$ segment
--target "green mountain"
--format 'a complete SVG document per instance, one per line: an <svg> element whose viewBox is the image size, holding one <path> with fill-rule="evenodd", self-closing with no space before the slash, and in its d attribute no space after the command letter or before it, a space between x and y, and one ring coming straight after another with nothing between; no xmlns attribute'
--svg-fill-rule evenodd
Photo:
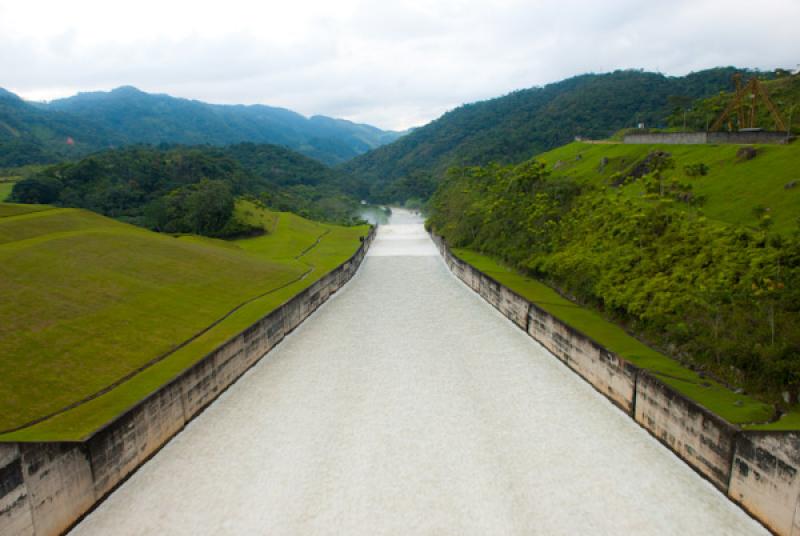
<svg viewBox="0 0 800 536"><path fill-rule="evenodd" d="M10 92L0 89L0 168L20 166L33 163L47 164L70 158L75 158L96 150L109 147L122 142L123 138L118 134L92 122L60 112L43 110L31 105Z"/></svg>
<svg viewBox="0 0 800 536"><path fill-rule="evenodd" d="M31 163L47 163L70 157L79 157L101 149L130 144L145 144L226 145L247 142L282 145L329 164L340 163L398 138L400 133L384 131L371 126L322 116L307 118L290 110L260 105L217 105L160 94L149 94L132 87L121 87L111 91L83 93L46 104L25 102L10 92L0 90L0 168Z"/></svg>
<svg viewBox="0 0 800 536"><path fill-rule="evenodd" d="M439 176L452 166L482 165L490 162L507 163L520 162L542 152L571 141L577 136L588 138L605 138L620 129L643 123L648 126L665 126L667 117L674 111L675 103L712 95L731 86L731 76L738 71L733 66L696 72L683 77L669 77L662 74L631 70L602 74L585 74L544 86L517 91L506 96L462 106L390 144L349 161L341 169L357 176L375 199L382 200L402 200L409 197L423 197L430 194L430 182L425 176ZM410 182L422 189L396 188L395 182L412 177Z"/></svg>

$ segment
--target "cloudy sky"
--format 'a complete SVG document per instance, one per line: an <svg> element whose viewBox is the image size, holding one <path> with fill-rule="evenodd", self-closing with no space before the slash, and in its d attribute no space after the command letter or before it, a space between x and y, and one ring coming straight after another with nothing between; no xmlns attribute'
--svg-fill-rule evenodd
<svg viewBox="0 0 800 536"><path fill-rule="evenodd" d="M457 105L591 71L600 72L623 68L642 68L677 75L717 65L796 68L800 60L800 41L796 29L800 14L800 0L488 0L479 2L447 0L360 0L202 1L138 0L132 3L109 0L61 0L57 2L0 0L0 86L33 100L47 100L84 91L134 85L144 90L218 103L262 103L290 108L306 115L325 114L398 130L425 123Z"/></svg>

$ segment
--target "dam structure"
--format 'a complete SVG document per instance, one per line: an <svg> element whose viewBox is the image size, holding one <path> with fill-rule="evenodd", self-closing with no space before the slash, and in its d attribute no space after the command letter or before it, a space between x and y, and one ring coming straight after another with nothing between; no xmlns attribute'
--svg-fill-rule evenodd
<svg viewBox="0 0 800 536"><path fill-rule="evenodd" d="M583 380L451 274L417 215L395 209L389 225L381 226L365 260L355 277L189 424L71 531L76 535L186 534L613 534L738 535L769 533Z"/></svg>

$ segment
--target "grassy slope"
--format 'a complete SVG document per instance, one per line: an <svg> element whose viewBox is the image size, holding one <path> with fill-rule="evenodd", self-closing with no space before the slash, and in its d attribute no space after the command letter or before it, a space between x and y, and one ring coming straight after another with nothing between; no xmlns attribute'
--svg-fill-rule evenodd
<svg viewBox="0 0 800 536"><path fill-rule="evenodd" d="M2 440L79 440L142 398L229 338L281 304L354 253L367 228L345 228L315 223L287 213L268 213L242 203L237 210L275 222L275 232L234 245L211 240L166 237L79 210L51 210L0 219L0 293L11 298L0 303L0 338L5 352L0 363L0 428L9 428L58 409L95 392L194 335L238 305L270 290L280 289L250 302L194 341L104 395L67 412L17 432L0 436ZM300 259L294 258L313 245Z"/></svg>
<svg viewBox="0 0 800 536"><path fill-rule="evenodd" d="M543 154L539 158L551 166L555 166L554 175L570 175L581 181L601 185L616 172L623 172L654 150L662 150L673 154L677 167L670 173L683 182L692 184L694 193L707 197L702 210L707 217L727 223L753 225L758 222L752 210L759 205L769 208L773 221L773 229L780 232L792 231L797 228L800 211L800 143L758 146L759 155L751 161L739 162L735 155L741 146L731 145L641 145L573 143ZM703 162L710 167L709 175L698 177L687 177L683 171L684 166ZM625 187L629 194L635 196L641 192L636 184ZM603 171L598 170L602 158L608 158L608 163ZM784 186L793 181L798 181L797 187L788 189Z"/></svg>
<svg viewBox="0 0 800 536"><path fill-rule="evenodd" d="M460 258L507 286L551 314L638 366L654 373L663 381L731 422L740 424L767 421L772 415L772 408L745 395L738 395L713 381L700 377L694 372L682 366L677 362L657 352L626 333L621 327L604 319L599 313L579 306L562 297L551 288L533 279L526 277L486 256L469 250L457 249L453 252Z"/></svg>

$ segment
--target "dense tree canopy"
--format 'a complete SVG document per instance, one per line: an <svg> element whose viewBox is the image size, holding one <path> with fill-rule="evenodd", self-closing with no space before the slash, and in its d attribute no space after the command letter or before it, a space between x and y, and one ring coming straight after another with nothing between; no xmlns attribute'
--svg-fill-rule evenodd
<svg viewBox="0 0 800 536"><path fill-rule="evenodd" d="M135 147L98 153L77 162L54 165L17 183L12 193L12 200L27 203L51 203L61 206L85 208L132 223L168 232L189 232L218 236L243 230L229 221L234 197L245 195L256 197L277 210L290 210L312 218L340 222L350 222L358 201L345 193L346 180L342 175L315 161L284 148L267 145L244 144L225 148L201 147Z"/></svg>

